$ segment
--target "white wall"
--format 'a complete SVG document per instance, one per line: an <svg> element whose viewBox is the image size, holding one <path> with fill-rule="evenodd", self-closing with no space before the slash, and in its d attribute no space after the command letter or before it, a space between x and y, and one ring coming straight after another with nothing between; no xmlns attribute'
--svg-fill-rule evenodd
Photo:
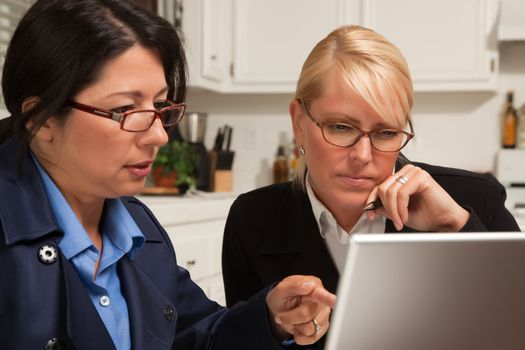
<svg viewBox="0 0 525 350"><path fill-rule="evenodd" d="M508 42L500 45L500 86L498 92L424 93L416 93L413 114L416 137L407 147L404 152L410 159L442 165L463 168L476 171L493 171L496 154L500 147L500 121L499 116L506 93L510 89L515 90L515 105L518 107L525 103L525 42ZM272 177L271 169L278 144L284 138L291 142L292 136L288 107L292 95L217 94L205 91L190 90L188 97L189 110L209 113L208 128L206 138L206 147L211 148L217 128L227 123L235 128L232 140L232 148L236 153L234 164L234 192L242 192L271 183Z"/></svg>

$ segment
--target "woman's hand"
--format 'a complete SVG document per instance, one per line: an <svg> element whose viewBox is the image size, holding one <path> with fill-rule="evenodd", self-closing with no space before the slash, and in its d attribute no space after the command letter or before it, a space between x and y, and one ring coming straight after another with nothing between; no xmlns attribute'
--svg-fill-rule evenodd
<svg viewBox="0 0 525 350"><path fill-rule="evenodd" d="M329 325L329 317L331 310L335 305L336 296L324 289L321 282L317 277L311 276L300 276L296 275L287 277L275 286L267 296L266 301L270 313L274 336L281 341L287 339L291 334L298 345L305 345L314 343L327 332Z"/></svg>
<svg viewBox="0 0 525 350"><path fill-rule="evenodd" d="M453 200L447 192L424 170L416 166L410 164L405 166L376 187L370 194L367 201L369 203L379 198L382 203L383 207L366 213L371 221L376 213L388 217L394 224L397 230L401 230L404 225L419 231L442 232L457 232L465 225L469 218L469 213Z"/></svg>

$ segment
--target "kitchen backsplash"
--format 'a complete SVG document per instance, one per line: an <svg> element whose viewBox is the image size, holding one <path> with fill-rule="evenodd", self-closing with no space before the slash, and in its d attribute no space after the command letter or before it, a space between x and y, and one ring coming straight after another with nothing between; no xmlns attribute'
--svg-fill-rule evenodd
<svg viewBox="0 0 525 350"><path fill-rule="evenodd" d="M499 88L498 92L416 93L413 117L416 136L403 152L410 158L414 160L478 171L493 171L496 154L500 148L500 112L507 90L515 90L515 103L518 108L525 102L525 42L507 42L500 47L500 67ZM291 142L293 137L288 109L288 105L293 96L289 94L221 94L190 90L188 97L188 108L192 111L207 112L209 116L205 144L211 150L217 128L227 124L234 128L231 148L236 152L233 168L234 174L234 192L243 192L272 183L272 166L278 146L284 141Z"/></svg>

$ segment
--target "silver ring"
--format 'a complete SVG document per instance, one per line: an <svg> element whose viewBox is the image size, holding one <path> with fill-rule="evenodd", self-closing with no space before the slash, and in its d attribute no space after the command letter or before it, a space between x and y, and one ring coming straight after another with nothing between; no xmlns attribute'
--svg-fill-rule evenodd
<svg viewBox="0 0 525 350"><path fill-rule="evenodd" d="M402 185L406 184L408 182L408 178L405 176L400 176L394 180Z"/></svg>
<svg viewBox="0 0 525 350"><path fill-rule="evenodd" d="M315 319L312 319L312 321L315 327L315 335L318 336L321 334L322 330L322 328Z"/></svg>

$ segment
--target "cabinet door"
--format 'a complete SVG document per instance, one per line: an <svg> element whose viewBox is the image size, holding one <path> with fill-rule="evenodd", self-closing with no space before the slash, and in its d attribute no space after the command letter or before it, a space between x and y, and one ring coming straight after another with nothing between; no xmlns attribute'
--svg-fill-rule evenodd
<svg viewBox="0 0 525 350"><path fill-rule="evenodd" d="M222 233L224 229L224 219L220 219L165 227L174 247L179 265L185 268L190 272L192 279L198 283L202 280L216 275L220 275L221 271L220 252L221 251Z"/></svg>
<svg viewBox="0 0 525 350"><path fill-rule="evenodd" d="M191 86L205 88L219 91L223 90L223 85L229 83L229 70L231 59L231 0L179 0L181 4L182 20L182 29L189 70L189 82Z"/></svg>
<svg viewBox="0 0 525 350"><path fill-rule="evenodd" d="M285 91L294 91L294 86L305 58L316 43L334 29L345 22L347 11L347 0L265 0L233 0L233 14L234 18L233 39L234 64L233 79L233 84L258 84L264 90L264 84L285 85Z"/></svg>
<svg viewBox="0 0 525 350"><path fill-rule="evenodd" d="M220 82L222 82L226 77L230 56L225 48L229 46L230 42L229 37L230 32L229 21L231 20L230 9L226 1L210 0L203 0L203 34L202 70L202 74L204 78Z"/></svg>
<svg viewBox="0 0 525 350"><path fill-rule="evenodd" d="M497 52L497 43L495 34L496 2L492 0L395 0L362 0L363 24L377 31L399 47L407 60L410 68L416 90L422 91L443 90L479 90L496 88Z"/></svg>

